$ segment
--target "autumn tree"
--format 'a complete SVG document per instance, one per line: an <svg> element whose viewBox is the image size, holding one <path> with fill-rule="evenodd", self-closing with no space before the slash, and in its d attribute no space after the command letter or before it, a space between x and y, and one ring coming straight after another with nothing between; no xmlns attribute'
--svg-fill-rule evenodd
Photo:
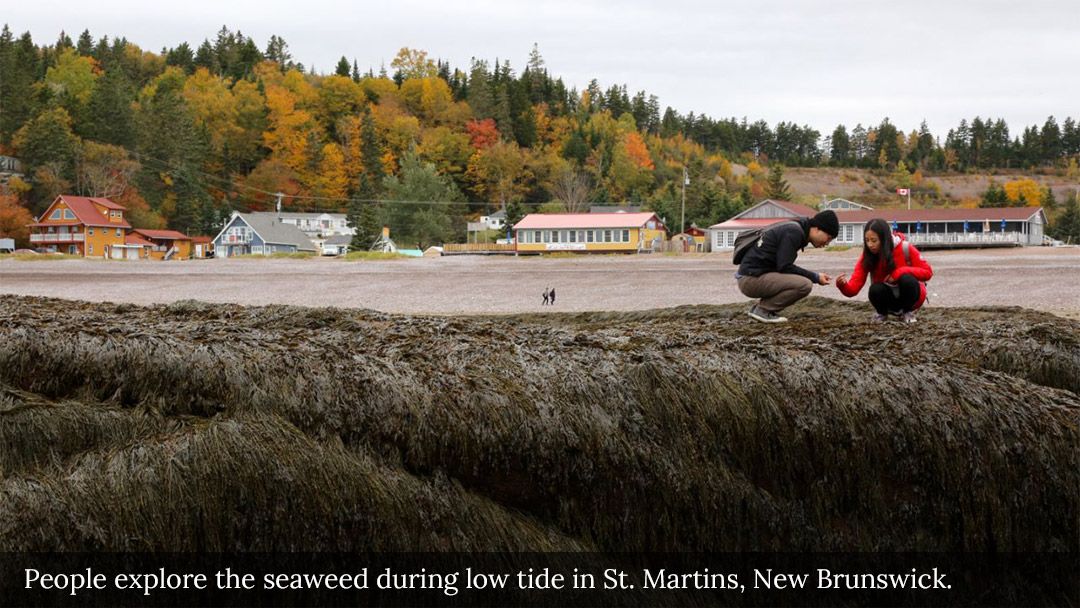
<svg viewBox="0 0 1080 608"><path fill-rule="evenodd" d="M89 141L85 141L80 148L76 170L76 190L82 195L92 197L117 198L127 190L140 167L139 163L131 159L127 150L117 146Z"/></svg>
<svg viewBox="0 0 1080 608"><path fill-rule="evenodd" d="M487 148L474 153L469 162L467 177L477 195L494 204L500 209L505 209L508 202L520 196L524 192L525 172L525 158L517 144L500 141Z"/></svg>
<svg viewBox="0 0 1080 608"><path fill-rule="evenodd" d="M395 75L402 81L410 79L434 78L438 76L438 70L434 61L429 59L426 51L402 47L391 63L391 67L395 70Z"/></svg>
<svg viewBox="0 0 1080 608"><path fill-rule="evenodd" d="M15 239L17 249L30 246L29 239L29 224L33 222L34 218L30 211L19 204L16 195L0 195L0 235Z"/></svg>

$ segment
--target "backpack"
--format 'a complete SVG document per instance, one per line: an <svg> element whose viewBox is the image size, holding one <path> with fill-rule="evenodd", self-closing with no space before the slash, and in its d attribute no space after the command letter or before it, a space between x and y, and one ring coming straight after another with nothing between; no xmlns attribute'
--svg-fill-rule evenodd
<svg viewBox="0 0 1080 608"><path fill-rule="evenodd" d="M747 252L753 247L760 247L766 232L782 225L791 223L798 224L792 220L781 220L776 222L762 227L756 228L741 232L735 239L733 254L733 263L737 265L741 263Z"/></svg>

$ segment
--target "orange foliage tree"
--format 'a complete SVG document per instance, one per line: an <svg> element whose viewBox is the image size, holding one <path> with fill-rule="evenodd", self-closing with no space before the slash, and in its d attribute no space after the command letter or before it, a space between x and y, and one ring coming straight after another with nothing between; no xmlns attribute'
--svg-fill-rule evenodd
<svg viewBox="0 0 1080 608"><path fill-rule="evenodd" d="M32 214L18 203L17 198L12 195L0 195L0 237L15 238L16 247L22 248L29 246L29 229L28 225L34 221Z"/></svg>

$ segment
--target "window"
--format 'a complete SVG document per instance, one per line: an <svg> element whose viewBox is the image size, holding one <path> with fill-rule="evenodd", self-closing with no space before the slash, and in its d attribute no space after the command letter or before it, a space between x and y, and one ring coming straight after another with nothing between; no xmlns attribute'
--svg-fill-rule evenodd
<svg viewBox="0 0 1080 608"><path fill-rule="evenodd" d="M622 242L626 243L630 242L630 232L627 228L622 231Z"/></svg>
<svg viewBox="0 0 1080 608"><path fill-rule="evenodd" d="M93 227L89 227L88 230L88 234L91 236L95 235L94 234L94 229Z"/></svg>
<svg viewBox="0 0 1080 608"><path fill-rule="evenodd" d="M578 242L580 242L584 243L585 241L585 232L586 231L582 230L578 232L578 237L577 235Z"/></svg>
<svg viewBox="0 0 1080 608"><path fill-rule="evenodd" d="M604 241L602 242L608 243L612 241L612 231L610 230L605 230L603 231Z"/></svg>
<svg viewBox="0 0 1080 608"><path fill-rule="evenodd" d="M57 209L50 215L50 219L57 220L61 220L62 218L62 210L58 209Z"/></svg>
<svg viewBox="0 0 1080 608"><path fill-rule="evenodd" d="M116 236L118 237L122 236L122 229L120 228L116 228L115 233Z"/></svg>
<svg viewBox="0 0 1080 608"><path fill-rule="evenodd" d="M841 228L841 232L839 240L842 242L854 242L854 233L855 225L843 225Z"/></svg>
<svg viewBox="0 0 1080 608"><path fill-rule="evenodd" d="M63 215L64 219L68 220L72 220L76 219L76 217L74 213L69 209L64 209Z"/></svg>
<svg viewBox="0 0 1080 608"><path fill-rule="evenodd" d="M594 242L594 231L590 230L586 232L587 242L590 243Z"/></svg>
<svg viewBox="0 0 1080 608"><path fill-rule="evenodd" d="M570 231L569 234L569 242L573 243L577 241L577 231Z"/></svg>
<svg viewBox="0 0 1080 608"><path fill-rule="evenodd" d="M88 252L89 254L93 254L94 252L93 244L92 243L88 245Z"/></svg>
<svg viewBox="0 0 1080 608"><path fill-rule="evenodd" d="M533 231L533 238L531 242L536 243L542 242L542 232L540 231Z"/></svg>

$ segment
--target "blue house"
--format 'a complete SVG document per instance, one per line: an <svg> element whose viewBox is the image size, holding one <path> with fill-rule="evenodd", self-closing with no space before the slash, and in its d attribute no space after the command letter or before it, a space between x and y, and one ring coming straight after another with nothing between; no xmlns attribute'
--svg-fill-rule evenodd
<svg viewBox="0 0 1080 608"><path fill-rule="evenodd" d="M309 238L293 224L285 223L274 212L256 213L234 213L223 229L214 239L214 247L217 257L231 257L241 255L269 255L275 253L288 253L305 252L316 253L316 248Z"/></svg>

